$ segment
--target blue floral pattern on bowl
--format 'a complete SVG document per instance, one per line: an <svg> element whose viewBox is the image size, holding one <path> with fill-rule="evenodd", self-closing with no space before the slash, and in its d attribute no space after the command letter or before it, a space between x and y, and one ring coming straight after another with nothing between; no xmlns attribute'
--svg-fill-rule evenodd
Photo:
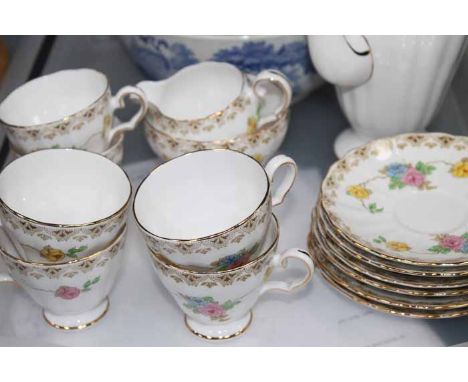
<svg viewBox="0 0 468 382"><path fill-rule="evenodd" d="M295 96L304 91L304 79L316 74L316 70L312 65L309 55L306 39L303 41L293 41L279 45L264 41L248 41L238 44L234 44L227 48L220 49L206 59L212 61L227 62L237 66L241 70L248 73L255 74L265 69L277 69L287 76L291 83ZM164 79L172 75L182 68L205 60L200 60L188 46L179 42L171 42L164 38L153 36L132 36L128 48L137 63L151 79L157 80Z"/></svg>

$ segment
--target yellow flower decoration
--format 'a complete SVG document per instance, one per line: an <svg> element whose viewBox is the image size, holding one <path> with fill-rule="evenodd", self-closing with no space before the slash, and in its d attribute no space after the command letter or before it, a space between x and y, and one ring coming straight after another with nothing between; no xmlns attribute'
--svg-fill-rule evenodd
<svg viewBox="0 0 468 382"><path fill-rule="evenodd" d="M409 245L403 242L393 241L390 241L386 242L387 249L388 248L392 250L401 252L410 250L411 249Z"/></svg>
<svg viewBox="0 0 468 382"><path fill-rule="evenodd" d="M106 115L104 118L103 122L104 126L104 130L106 130L111 127L112 123L112 119L111 115Z"/></svg>
<svg viewBox="0 0 468 382"><path fill-rule="evenodd" d="M372 193L371 190L359 185L355 185L347 188L347 194L361 200L369 198L370 194Z"/></svg>
<svg viewBox="0 0 468 382"><path fill-rule="evenodd" d="M262 154L256 153L258 154L254 154L253 157L255 159L259 162L262 162L264 160L264 156Z"/></svg>
<svg viewBox="0 0 468 382"><path fill-rule="evenodd" d="M247 134L253 134L256 132L257 126L257 117L253 116L249 117L248 119Z"/></svg>
<svg viewBox="0 0 468 382"><path fill-rule="evenodd" d="M49 246L45 246L40 252L40 255L48 260L52 262L56 262L61 260L65 257L65 253L62 251L58 249L53 248Z"/></svg>
<svg viewBox="0 0 468 382"><path fill-rule="evenodd" d="M449 171L451 172L453 176L461 178L467 178L468 176L468 158L463 158L461 161L452 166L451 170Z"/></svg>

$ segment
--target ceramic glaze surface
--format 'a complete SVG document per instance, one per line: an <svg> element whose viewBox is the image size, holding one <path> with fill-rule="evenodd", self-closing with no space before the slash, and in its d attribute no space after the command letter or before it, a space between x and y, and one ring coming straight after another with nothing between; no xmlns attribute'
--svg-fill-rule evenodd
<svg viewBox="0 0 468 382"><path fill-rule="evenodd" d="M143 90L150 105L145 122L160 131L174 137L198 141L211 141L231 138L248 133L252 133L269 123L277 121L287 113L291 99L291 88L284 76L277 72L267 70L260 72L256 77L245 75L234 66L227 63L209 62L188 66L166 80L155 82L148 81L140 82L137 86Z"/></svg>
<svg viewBox="0 0 468 382"><path fill-rule="evenodd" d="M190 152L209 149L227 148L233 150L245 153L264 164L275 154L283 142L287 133L289 121L289 115L285 115L277 121L247 133L228 140L201 141L191 140L175 137L158 129L149 123L149 119L145 120L145 135L148 142L154 153L164 160L168 160Z"/></svg>
<svg viewBox="0 0 468 382"><path fill-rule="evenodd" d="M205 337L219 339L238 334L244 329L249 320L250 312L261 294L267 291L276 289L290 291L304 287L312 277L313 269L313 264L308 254L302 250L292 249L281 254L276 254L276 250L279 233L277 219L273 218L269 227L265 242L258 257L254 260L228 271L215 273L201 273L186 271L166 263L153 253L151 255L155 269L161 281L175 299L181 309L188 317L188 324L190 328L195 329L196 333ZM290 283L279 281L267 282L274 268L286 266L285 258L295 258L302 261L306 270L306 276L300 280Z"/></svg>
<svg viewBox="0 0 468 382"><path fill-rule="evenodd" d="M131 185L124 171L109 160L100 155L79 150L62 149L40 151L26 155L9 164L0 175L0 212L4 226L12 232L20 244L31 247L37 251L45 251L44 257L53 260L54 256L48 256L48 251L58 251L64 256L84 256L102 248L119 232L125 222L128 205L131 194Z"/></svg>
<svg viewBox="0 0 468 382"><path fill-rule="evenodd" d="M256 74L266 69L276 69L285 74L293 87L295 101L304 97L310 92L322 84L323 82L313 67L308 54L306 36L129 36L124 38L130 54L135 61L147 74L152 80L161 80L169 77L184 67L204 61L217 61L230 63L236 66L245 73Z"/></svg>
<svg viewBox="0 0 468 382"><path fill-rule="evenodd" d="M125 227L108 246L101 251L82 259L54 264L34 263L23 261L12 255L15 251L14 245L3 240L0 254L13 280L17 282L37 303L43 307L46 318L56 320L50 324L65 327L83 327L97 319L103 314L102 309L95 309L102 305L106 306L105 301L115 282L122 261L122 248L124 244L126 233Z"/></svg>
<svg viewBox="0 0 468 382"><path fill-rule="evenodd" d="M0 105L0 122L6 129L9 140L17 153L24 154L42 149L53 148L80 148L87 149L93 145L93 141L103 139L107 146L111 141L115 133L133 129L146 113L147 105L144 94L139 89L129 86L120 89L116 96L112 97L109 84L105 75L92 69L77 69L75 70L65 70L41 77L26 83L11 93ZM113 114L115 110L125 106L123 102L124 98L130 95L140 103L140 108L129 121L111 128Z"/></svg>
<svg viewBox="0 0 468 382"><path fill-rule="evenodd" d="M395 257L424 262L442 262L451 263L465 260L468 253L468 161L468 138L433 133L435 134L405 135L375 141L350 153L333 165L324 181L322 188L325 209L331 219L341 231L372 249L384 251Z"/></svg>
<svg viewBox="0 0 468 382"><path fill-rule="evenodd" d="M340 135L335 143L335 151L340 158L349 150L362 145L373 139L403 133L423 131L430 122L442 101L463 53L465 45L465 36L310 36L309 41L312 58L320 72L333 83L337 85L336 89L340 104L350 123L352 128ZM317 49L326 42L327 46L323 50Z"/></svg>
<svg viewBox="0 0 468 382"><path fill-rule="evenodd" d="M192 153L176 158L156 168L142 183L137 191L134 202L134 215L148 246L156 253L180 265L212 270L218 269L229 256L248 258L253 257L263 242L271 216L272 207L281 203L295 180L296 166L292 159L284 156L274 157L267 165L265 170L257 161L246 155L232 150L206 150ZM272 195L270 191L270 184L277 169L283 166L287 166L287 175Z"/></svg>
<svg viewBox="0 0 468 382"><path fill-rule="evenodd" d="M269 191L269 184L267 175L260 165L245 155L225 150L189 154L160 166L152 173L140 187L135 203L135 211L141 224L155 234L162 237L180 239L193 239L210 235L228 228L243 220L253 213L264 201ZM153 216L153 211L157 212L157 216Z"/></svg>

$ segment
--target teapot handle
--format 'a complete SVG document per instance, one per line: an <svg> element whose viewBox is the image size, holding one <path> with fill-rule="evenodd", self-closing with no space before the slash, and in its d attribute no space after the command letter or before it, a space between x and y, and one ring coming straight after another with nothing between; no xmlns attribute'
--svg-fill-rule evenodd
<svg viewBox="0 0 468 382"><path fill-rule="evenodd" d="M292 99L292 89L289 82L281 72L274 70L264 70L256 76L252 87L255 96L263 100L266 95L266 89L260 85L266 82L272 83L278 87L282 94L282 102L276 109L273 114L259 118L257 122L257 129L269 123L276 121L287 113Z"/></svg>

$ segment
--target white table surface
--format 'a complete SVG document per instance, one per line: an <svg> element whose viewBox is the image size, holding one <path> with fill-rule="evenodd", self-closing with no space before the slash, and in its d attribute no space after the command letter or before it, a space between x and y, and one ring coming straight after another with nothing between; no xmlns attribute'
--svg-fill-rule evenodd
<svg viewBox="0 0 468 382"><path fill-rule="evenodd" d="M308 288L294 295L270 294L263 296L254 310L254 322L243 336L229 341L212 343L196 338L185 328L182 314L153 271L143 242L131 215L128 237L125 249L125 259L120 277L110 297L111 303L107 316L95 326L79 332L64 332L51 328L43 321L40 307L14 284L0 285L0 345L123 346L295 346L348 346L401 346L450 345L468 341L468 317L436 321L395 317L371 310L344 297L335 290L317 273ZM280 222L281 232L279 250L299 246L305 247L311 213L323 175L334 159L332 145L334 138L347 124L331 87L324 87L293 107L290 129L280 152L291 155L299 164L300 172L296 184L283 205L275 210ZM58 37L44 71L51 72L64 68L85 66L99 69L109 76L114 92L123 85L137 83L143 76L128 58L116 38L89 37ZM126 137L124 163L135 185L157 162L139 129ZM460 89L450 92L442 110L431 126L431 130L466 134L467 130L460 103ZM295 275L299 272L293 265L288 274Z"/></svg>

